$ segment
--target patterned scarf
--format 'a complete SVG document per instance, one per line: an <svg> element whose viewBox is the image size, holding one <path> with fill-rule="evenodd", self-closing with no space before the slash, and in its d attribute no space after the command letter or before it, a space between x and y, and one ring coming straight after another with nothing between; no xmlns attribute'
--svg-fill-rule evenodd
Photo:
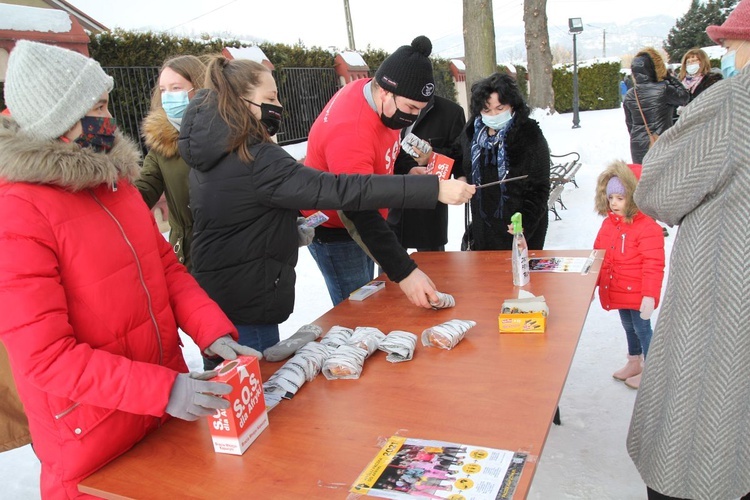
<svg viewBox="0 0 750 500"><path fill-rule="evenodd" d="M482 185L481 172L481 162L479 157L483 156L485 165L496 165L499 181L507 176L507 164L505 148L505 136L512 125L515 117L510 120L503 129L498 131L495 135L488 135L489 128L481 121L481 116L476 116L474 123L474 133L471 145L471 180L474 185ZM499 204L493 216L499 219L506 196L506 187L503 183L499 185L501 193ZM480 215L486 219L486 215L482 209L482 190L478 190L476 194L480 209Z"/></svg>
<svg viewBox="0 0 750 500"><path fill-rule="evenodd" d="M697 86L702 80L704 75L703 74L699 74L694 76L686 75L682 82L685 88L692 94Z"/></svg>

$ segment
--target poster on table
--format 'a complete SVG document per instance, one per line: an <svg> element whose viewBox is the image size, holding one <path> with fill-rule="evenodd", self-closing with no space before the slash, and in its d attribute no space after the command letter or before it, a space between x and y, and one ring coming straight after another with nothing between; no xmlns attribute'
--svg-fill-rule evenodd
<svg viewBox="0 0 750 500"><path fill-rule="evenodd" d="M455 500L492 500L512 498L526 460L526 454L507 450L437 441L392 436L356 480L350 491L365 496L394 499L416 497Z"/></svg>

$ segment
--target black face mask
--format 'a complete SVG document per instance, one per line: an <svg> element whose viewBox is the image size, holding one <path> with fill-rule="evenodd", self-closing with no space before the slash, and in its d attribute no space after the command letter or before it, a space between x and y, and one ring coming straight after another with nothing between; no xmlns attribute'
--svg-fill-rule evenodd
<svg viewBox="0 0 750 500"><path fill-rule="evenodd" d="M256 104L255 102L242 98L247 102L260 108L261 114L260 122L265 126L267 131L270 136L274 136L278 131L282 118L282 106L266 103Z"/></svg>
<svg viewBox="0 0 750 500"><path fill-rule="evenodd" d="M406 113L400 110L396 105L396 110L392 116L388 117L381 113L380 117L381 121L386 127L397 130L405 128L413 124L419 115ZM395 105L396 104L395 97L396 96L392 94Z"/></svg>

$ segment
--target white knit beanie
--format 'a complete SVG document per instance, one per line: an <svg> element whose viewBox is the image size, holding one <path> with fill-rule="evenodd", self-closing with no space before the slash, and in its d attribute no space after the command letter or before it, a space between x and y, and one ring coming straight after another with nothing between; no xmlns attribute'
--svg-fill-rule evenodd
<svg viewBox="0 0 750 500"><path fill-rule="evenodd" d="M34 138L45 140L58 138L76 124L97 102L103 93L111 91L114 85L113 79L102 70L99 63L76 52L54 46L23 40L19 40L11 52L8 61L4 91L5 102L12 116L24 133Z"/></svg>

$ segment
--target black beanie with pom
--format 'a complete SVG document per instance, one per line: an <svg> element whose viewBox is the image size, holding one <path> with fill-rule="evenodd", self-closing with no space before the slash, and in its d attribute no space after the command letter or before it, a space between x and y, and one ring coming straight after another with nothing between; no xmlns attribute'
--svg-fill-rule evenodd
<svg viewBox="0 0 750 500"><path fill-rule="evenodd" d="M432 43L426 36L417 36L410 45L400 46L396 51L383 61L376 73L375 78L380 87L396 95L421 102L428 102L434 93L435 87L432 66L429 57L432 50Z"/></svg>

